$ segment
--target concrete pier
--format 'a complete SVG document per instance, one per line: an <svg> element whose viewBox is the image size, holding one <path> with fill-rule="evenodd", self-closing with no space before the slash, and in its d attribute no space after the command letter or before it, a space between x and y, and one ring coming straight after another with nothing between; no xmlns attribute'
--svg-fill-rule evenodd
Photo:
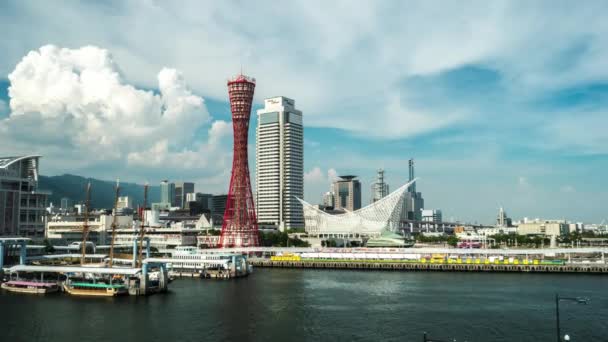
<svg viewBox="0 0 608 342"><path fill-rule="evenodd" d="M323 269L344 269L367 270L408 271L429 271L452 272L498 272L541 273L576 273L599 274L608 274L608 265L604 264L599 264L595 265L591 264L541 265L529 265L481 264L449 264L413 263L398 263L400 262L389 263L357 262L358 261L347 262L325 261L276 261L265 259L250 259L249 261L253 267L286 268Z"/></svg>

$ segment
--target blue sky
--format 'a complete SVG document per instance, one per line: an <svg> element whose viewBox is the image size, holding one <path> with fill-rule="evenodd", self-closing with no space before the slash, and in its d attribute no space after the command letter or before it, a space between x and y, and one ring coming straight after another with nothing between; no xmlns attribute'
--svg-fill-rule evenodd
<svg viewBox="0 0 608 342"><path fill-rule="evenodd" d="M295 1L280 7L272 2L216 2L184 1L176 5L155 1L105 2L60 2L10 1L0 4L0 30L10 33L0 44L0 154L41 153L43 174L72 173L103 178L155 183L165 178L195 180L199 191L222 193L227 189L231 158L231 130L225 80L240 70L257 78L256 110L266 97L283 95L294 99L305 115L305 198L316 203L335 174L358 174L364 185L363 203L369 202L369 186L378 168L384 168L391 188L397 188L407 178L407 159L416 158L419 186L429 208L441 208L446 218L490 223L502 204L514 219L526 217L561 218L595 223L607 218L608 182L605 176L608 165L608 26L603 16L606 3L590 1L583 6L567 1L481 1L429 3L424 1L336 2ZM250 129L250 141L255 142L254 130Z"/></svg>

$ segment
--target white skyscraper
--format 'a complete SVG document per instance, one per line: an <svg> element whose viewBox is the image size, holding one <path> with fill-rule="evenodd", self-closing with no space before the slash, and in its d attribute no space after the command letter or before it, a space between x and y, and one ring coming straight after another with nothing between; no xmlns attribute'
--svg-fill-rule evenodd
<svg viewBox="0 0 608 342"><path fill-rule="evenodd" d="M284 97L275 97L265 100L265 107L257 111L258 121L256 132L256 183L257 187L256 198L257 218L260 226L275 226L282 230L294 228L302 228L304 224L302 206L296 198L303 198L303 138L302 115L301 111L295 109L295 101Z"/></svg>

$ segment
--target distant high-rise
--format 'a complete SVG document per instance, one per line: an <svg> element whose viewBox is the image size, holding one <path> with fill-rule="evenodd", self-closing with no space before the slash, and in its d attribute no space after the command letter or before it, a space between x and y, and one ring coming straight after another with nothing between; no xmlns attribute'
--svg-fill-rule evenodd
<svg viewBox="0 0 608 342"><path fill-rule="evenodd" d="M213 195L212 200L212 210L211 208L212 215L213 225L222 227L223 222L223 218L226 207L227 199L228 195L224 194L222 195Z"/></svg>
<svg viewBox="0 0 608 342"><path fill-rule="evenodd" d="M497 219L497 226L500 227L511 227L512 225L512 220L508 217L506 212L504 211L503 207L500 207Z"/></svg>
<svg viewBox="0 0 608 342"><path fill-rule="evenodd" d="M389 191L389 186L384 181L384 170L380 168L377 172L377 177L376 182L373 183L371 188L372 198L371 203L375 202L379 200L388 195Z"/></svg>
<svg viewBox="0 0 608 342"><path fill-rule="evenodd" d="M338 210L342 209L350 211L354 211L361 208L361 184L354 175L339 176L339 179L333 183L334 203L334 209Z"/></svg>
<svg viewBox="0 0 608 342"><path fill-rule="evenodd" d="M171 182L170 184L168 180L163 180L160 185L160 203L163 204L170 206L174 206L175 200L175 184Z"/></svg>
<svg viewBox="0 0 608 342"><path fill-rule="evenodd" d="M401 218L403 220L407 220L422 221L422 213L421 211L424 207L424 200L421 193L416 191L416 183L413 183L409 188L406 194L403 202L403 206ZM408 163L409 169L409 182L415 179L414 159L410 159Z"/></svg>
<svg viewBox="0 0 608 342"><path fill-rule="evenodd" d="M70 211L72 208L73 203L69 198L65 197L62 197L60 201L60 209L63 211Z"/></svg>
<svg viewBox="0 0 608 342"><path fill-rule="evenodd" d="M275 226L282 230L294 228L302 228L304 224L302 206L296 198L303 198L303 137L302 112L296 109L294 100L282 96L266 99L264 109L258 110L258 122L256 132L256 179L257 189L256 198L257 216L259 224Z"/></svg>
<svg viewBox="0 0 608 342"><path fill-rule="evenodd" d="M334 206L335 200L335 196L333 192L334 191L327 191L323 196L323 206L325 207L329 207L333 208Z"/></svg>
<svg viewBox="0 0 608 342"><path fill-rule="evenodd" d="M132 209L133 208L133 204L132 199L128 196L120 196L119 198L118 196L117 209L124 209L128 208Z"/></svg>
<svg viewBox="0 0 608 342"><path fill-rule="evenodd" d="M194 183L190 182L176 182L174 186L175 190L174 191L174 197L173 206L181 208L185 208L186 204L186 198L187 194L194 192Z"/></svg>

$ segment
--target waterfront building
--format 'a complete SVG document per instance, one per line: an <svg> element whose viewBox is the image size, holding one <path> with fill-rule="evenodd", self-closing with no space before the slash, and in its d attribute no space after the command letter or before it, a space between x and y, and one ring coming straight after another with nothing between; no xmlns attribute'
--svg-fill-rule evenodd
<svg viewBox="0 0 608 342"><path fill-rule="evenodd" d="M190 182L175 182L175 189L173 205L174 207L185 208L186 204L186 197L188 193L194 193L194 183Z"/></svg>
<svg viewBox="0 0 608 342"><path fill-rule="evenodd" d="M50 240L54 240L53 244L69 244L73 242L81 242L84 223L84 215L55 215L50 217L46 225L46 237ZM88 240L98 245L110 244L113 215L102 214L96 215L94 214L89 217L88 223L89 231ZM132 228L133 224L133 215L116 215L117 229L123 229Z"/></svg>
<svg viewBox="0 0 608 342"><path fill-rule="evenodd" d="M378 169L377 173L377 177L376 181L372 184L371 189L372 198L371 201L372 203L377 201L388 195L389 191L389 185L384 182L384 170L382 169Z"/></svg>
<svg viewBox="0 0 608 342"><path fill-rule="evenodd" d="M257 111L258 121L256 132L256 181L257 189L256 198L257 218L260 225L273 226L282 230L303 227L302 205L295 199L303 197L303 135L302 112L296 109L294 100L281 96L264 100L265 107Z"/></svg>
<svg viewBox="0 0 608 342"><path fill-rule="evenodd" d="M170 184L168 180L163 180L160 185L160 203L163 203L168 204L169 207L174 206L175 206L175 184L171 182Z"/></svg>
<svg viewBox="0 0 608 342"><path fill-rule="evenodd" d="M399 223L401 207L408 189L415 181L409 182L380 200L358 210L345 212L340 214L330 214L320 209L316 206L299 199L302 204L304 209L305 229L310 236L325 237L349 237L372 236L378 237L386 230L393 231L397 229Z"/></svg>
<svg viewBox="0 0 608 342"><path fill-rule="evenodd" d="M554 236L565 235L569 233L569 227L567 223L563 220L537 220L531 221L527 221L518 225L517 229L518 235L531 235Z"/></svg>
<svg viewBox="0 0 608 342"><path fill-rule="evenodd" d="M30 156L0 157L0 236L22 236L39 240L44 238L47 202L50 192L38 190L39 160L42 156L32 155Z"/></svg>
<svg viewBox="0 0 608 342"><path fill-rule="evenodd" d="M423 222L431 222L438 223L442 222L442 214L441 210L435 209L425 209L421 210L421 217Z"/></svg>
<svg viewBox="0 0 608 342"><path fill-rule="evenodd" d="M401 218L403 220L422 221L422 213L421 211L424 207L424 200L421 193L416 191L416 184L413 182L413 186L409 189L403 202L403 206ZM414 160L410 158L409 163L409 181L411 182L415 177L415 169Z"/></svg>
<svg viewBox="0 0 608 342"><path fill-rule="evenodd" d="M345 175L334 181L332 191L335 197L334 202L334 209L339 210L354 211L361 208L361 183L355 178L358 176L350 175Z"/></svg>
<svg viewBox="0 0 608 342"><path fill-rule="evenodd" d="M490 236L506 234L517 234L518 231L516 227L497 226L499 227L493 227L483 228L477 229L477 234L480 236Z"/></svg>

